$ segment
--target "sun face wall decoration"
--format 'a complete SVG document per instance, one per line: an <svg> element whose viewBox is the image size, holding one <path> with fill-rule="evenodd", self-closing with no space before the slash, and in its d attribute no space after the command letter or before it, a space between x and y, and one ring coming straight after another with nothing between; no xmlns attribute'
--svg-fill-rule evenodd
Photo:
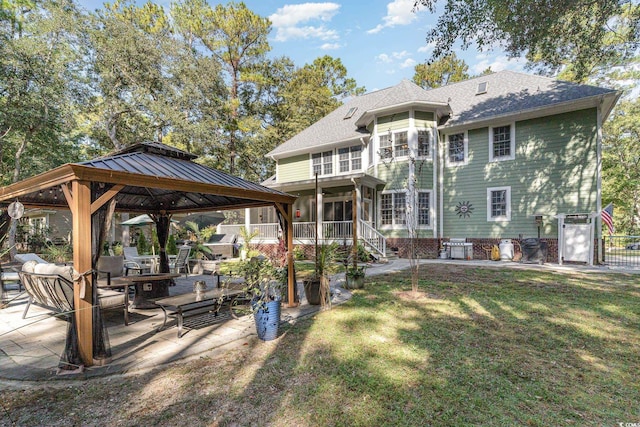
<svg viewBox="0 0 640 427"><path fill-rule="evenodd" d="M459 218L469 218L473 212L474 209L472 204L468 201L461 201L463 202L458 202L457 207L456 205L455 211Z"/></svg>

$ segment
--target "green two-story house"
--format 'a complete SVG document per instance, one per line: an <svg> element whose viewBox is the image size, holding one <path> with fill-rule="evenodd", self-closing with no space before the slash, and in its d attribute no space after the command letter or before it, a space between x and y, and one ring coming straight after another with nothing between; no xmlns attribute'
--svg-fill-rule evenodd
<svg viewBox="0 0 640 427"><path fill-rule="evenodd" d="M550 241L550 259L557 259L558 215L600 212L601 154L602 125L621 94L613 90L507 71L503 71L427 91L405 79L396 86L352 98L328 115L282 144L267 155L276 161L276 173L264 185L296 195L294 236L298 244L310 243L316 235L322 240L351 239L355 220L357 237L373 252L383 254L393 247L402 256L410 237L418 237L423 256L437 256L442 243L452 238L464 238L473 244L476 257L484 256L483 248L505 238L540 237ZM277 222L266 211L249 216L246 222L268 224Z"/></svg>

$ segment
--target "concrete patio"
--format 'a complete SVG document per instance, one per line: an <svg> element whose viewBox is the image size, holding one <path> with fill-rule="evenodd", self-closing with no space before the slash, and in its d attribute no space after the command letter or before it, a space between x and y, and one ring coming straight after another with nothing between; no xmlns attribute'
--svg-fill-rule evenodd
<svg viewBox="0 0 640 427"><path fill-rule="evenodd" d="M198 319L203 321L181 337L177 337L176 321L170 319L167 328L158 332L157 328L162 325L164 316L161 309L131 310L129 326L124 326L122 313L118 311L106 312L109 338L113 355L111 363L104 366L94 366L86 369L82 374L66 375L56 375L60 355L64 347L67 323L51 316L51 311L35 306L31 306L26 319L22 319L27 297L23 294L0 312L0 380L31 381L65 379L82 379L107 375L132 373L157 368L170 363L196 357L211 356L245 344L250 340L257 340L253 318L232 319L228 310L222 310L218 318ZM428 269L429 264L440 263L468 265L499 268L532 269L565 272L577 271L606 273L615 272L640 273L640 270L613 270L605 267L547 264L542 265L511 262L441 260L421 260L421 269ZM295 308L282 307L282 322L295 323L297 319L316 313L320 307L309 305L304 297L301 281L298 285L301 304ZM209 288L214 288L217 277L209 275L201 276L191 275L187 277L181 276L174 287L170 287L170 295L192 292L194 280L204 280ZM407 259L397 259L385 264L374 264L368 267L367 276L401 271L410 267ZM344 274L336 276L332 282L334 289L333 304L339 304L351 298L351 293L341 287L344 279ZM10 291L9 296L15 298L17 291Z"/></svg>

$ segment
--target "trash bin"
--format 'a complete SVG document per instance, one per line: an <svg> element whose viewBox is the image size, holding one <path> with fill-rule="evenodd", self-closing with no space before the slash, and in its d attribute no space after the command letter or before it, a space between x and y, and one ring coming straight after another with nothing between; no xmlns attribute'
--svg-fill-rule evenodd
<svg viewBox="0 0 640 427"><path fill-rule="evenodd" d="M521 241L522 255L522 263L537 263L542 264L546 261L548 253L548 244L544 242L537 238L526 238Z"/></svg>
<svg viewBox="0 0 640 427"><path fill-rule="evenodd" d="M514 246L511 239L504 239L499 242L500 261L509 261L513 260L514 254Z"/></svg>

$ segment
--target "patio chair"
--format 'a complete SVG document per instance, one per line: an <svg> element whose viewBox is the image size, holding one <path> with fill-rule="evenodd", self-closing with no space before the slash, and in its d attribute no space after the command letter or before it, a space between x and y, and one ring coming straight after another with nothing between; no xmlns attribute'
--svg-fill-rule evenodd
<svg viewBox="0 0 640 427"><path fill-rule="evenodd" d="M98 287L110 287L113 281L117 281L118 278L129 275L129 273L133 271L137 274L141 273L143 269L136 263L131 261L125 261L123 256L101 256L98 261L96 267Z"/></svg>
<svg viewBox="0 0 640 427"><path fill-rule="evenodd" d="M178 254L175 260L169 266L171 271L179 275L181 269L183 269L185 273L186 278L190 272L189 263L188 264L191 247L187 245L180 247Z"/></svg>
<svg viewBox="0 0 640 427"><path fill-rule="evenodd" d="M133 246L129 247L123 247L123 252L125 264L125 275L129 275L130 272L134 272L134 274L150 273L153 269L153 262L149 259L142 259L138 253L137 247Z"/></svg>
<svg viewBox="0 0 640 427"><path fill-rule="evenodd" d="M22 292L22 287L19 276L18 272L8 264L0 265L0 308L4 308L9 302L7 292L12 289L9 289L10 283L17 287L18 292Z"/></svg>

